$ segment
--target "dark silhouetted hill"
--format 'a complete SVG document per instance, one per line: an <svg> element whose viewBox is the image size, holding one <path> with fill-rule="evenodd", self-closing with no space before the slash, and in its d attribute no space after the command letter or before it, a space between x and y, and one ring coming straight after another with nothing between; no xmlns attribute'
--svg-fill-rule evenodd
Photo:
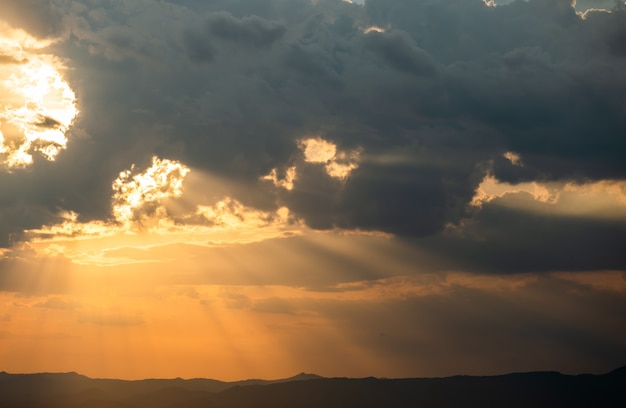
<svg viewBox="0 0 626 408"><path fill-rule="evenodd" d="M287 379L271 381L255 380L231 382L203 379L162 379L130 381L89 378L75 373L57 374L14 374L0 373L0 408L18 408L165 408L184 407L222 408L343 407L503 407L626 407L626 366L603 375L565 375L555 372L534 372L482 377L460 376L441 378L392 379L366 378L362 379L326 378L304 373Z"/></svg>

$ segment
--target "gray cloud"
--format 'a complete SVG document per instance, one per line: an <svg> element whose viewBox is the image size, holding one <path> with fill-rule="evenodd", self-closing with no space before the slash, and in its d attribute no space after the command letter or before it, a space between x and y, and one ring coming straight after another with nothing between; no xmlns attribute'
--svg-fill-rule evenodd
<svg viewBox="0 0 626 408"><path fill-rule="evenodd" d="M183 33L183 42L186 48L187 54L192 61L197 62L205 62L213 59L215 51L208 38L201 33L196 32L192 30L188 30Z"/></svg>
<svg viewBox="0 0 626 408"><path fill-rule="evenodd" d="M283 24L273 21L269 21L257 16L249 16L238 19L234 17L229 12L217 12L209 14L207 18L207 27L209 32L216 37L222 39L234 42L251 48L258 47L267 47L284 35L286 28Z"/></svg>

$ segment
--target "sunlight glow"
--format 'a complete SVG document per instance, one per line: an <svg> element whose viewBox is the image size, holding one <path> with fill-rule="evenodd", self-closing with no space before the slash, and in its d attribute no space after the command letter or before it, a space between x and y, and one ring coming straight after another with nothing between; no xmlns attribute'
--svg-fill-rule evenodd
<svg viewBox="0 0 626 408"><path fill-rule="evenodd" d="M153 214L159 203L163 200L170 197L180 197L182 193L182 183L190 169L178 162L165 159L160 159L155 156L152 160L152 165L142 173L133 175L134 165L128 170L121 172L118 178L113 182L112 187L114 191L113 200L113 214L116 220L121 223L128 223L132 221L140 221L142 216Z"/></svg>
<svg viewBox="0 0 626 408"><path fill-rule="evenodd" d="M63 64L53 56L34 52L33 47L41 47L45 45L23 32L9 29L0 25L0 102L0 164L10 168L25 167L33 162L32 153L37 152L48 160L53 161L60 151L66 148L68 142L66 134L78 112L74 93L61 75Z"/></svg>

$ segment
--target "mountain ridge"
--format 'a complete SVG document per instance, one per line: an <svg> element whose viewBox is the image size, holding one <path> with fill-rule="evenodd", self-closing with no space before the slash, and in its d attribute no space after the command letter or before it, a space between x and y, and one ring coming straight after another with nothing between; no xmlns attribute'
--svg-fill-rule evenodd
<svg viewBox="0 0 626 408"><path fill-rule="evenodd" d="M134 408L150 406L156 408L185 407L242 408L285 407L391 407L410 406L431 407L474 406L545 407L626 406L626 396L622 391L626 386L626 365L604 374L590 374L568 375L553 371L514 373L490 376L459 376L427 378L327 378L313 374L301 373L291 377L275 380L254 379L230 382L208 379L153 379L135 380L93 379L74 372L62 373L11 374L0 371L0 406L7 408L20 407L43 408L85 408L89 407L112 408Z"/></svg>

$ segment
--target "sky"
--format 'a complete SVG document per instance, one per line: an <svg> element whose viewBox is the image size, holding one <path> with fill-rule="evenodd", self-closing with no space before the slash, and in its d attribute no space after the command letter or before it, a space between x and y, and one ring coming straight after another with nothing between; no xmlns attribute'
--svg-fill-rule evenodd
<svg viewBox="0 0 626 408"><path fill-rule="evenodd" d="M549 369L566 373L605 373L626 363L626 4L618 1L523 0L507 1L457 0L26 0L0 2L0 370L17 373L73 371L99 378L284 378L304 371L330 377L428 377L461 374L484 375Z"/></svg>

